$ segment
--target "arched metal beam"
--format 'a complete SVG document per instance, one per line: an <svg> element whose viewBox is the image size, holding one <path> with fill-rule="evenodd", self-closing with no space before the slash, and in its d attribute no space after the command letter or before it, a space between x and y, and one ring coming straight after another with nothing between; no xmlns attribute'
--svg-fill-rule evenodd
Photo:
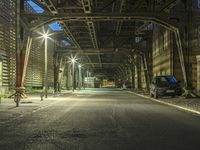
<svg viewBox="0 0 200 150"><path fill-rule="evenodd" d="M30 26L30 30L34 30L40 27L53 22L66 21L136 21L134 20L142 21L146 21L153 22L160 25L165 27L169 29L173 27L179 28L177 23L170 20L171 16L169 14L165 13L160 13L152 12L154 13L148 12L138 12L140 13L124 14L105 14L99 13L85 14L81 14L77 13L77 14L64 15L60 15L40 14L28 14L26 13L21 15L24 17L37 18L35 19L42 18L42 19L37 21ZM180 17L179 15L176 17ZM174 15L173 18L175 17Z"/></svg>
<svg viewBox="0 0 200 150"><path fill-rule="evenodd" d="M187 89L188 87L188 80L185 65L184 55L183 52L183 48L180 31L181 30L179 25L175 23L170 20L170 15L169 15L165 13L159 13L153 12L155 13L148 12L144 13L124 14L92 14L86 15L80 14L60 15L56 15L49 17L50 16L40 15L47 18L43 20L42 21L41 23L37 23L37 25L32 25L30 28L32 31L44 25L57 21L57 22L62 21L115 21L113 20L120 21L136 21L134 20L142 21L146 21L154 23L159 25L171 31L175 34L176 42L178 50L180 62L181 64L182 74L183 72L184 85ZM28 14L24 15L27 16Z"/></svg>

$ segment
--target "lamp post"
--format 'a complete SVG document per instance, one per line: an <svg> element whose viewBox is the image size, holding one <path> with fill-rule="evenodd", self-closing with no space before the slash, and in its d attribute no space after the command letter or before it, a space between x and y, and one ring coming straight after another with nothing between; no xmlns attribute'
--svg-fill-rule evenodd
<svg viewBox="0 0 200 150"><path fill-rule="evenodd" d="M72 90L74 93L74 84L75 74L74 70L75 72L74 66L75 68L75 59L73 58L71 59L72 65Z"/></svg>
<svg viewBox="0 0 200 150"><path fill-rule="evenodd" d="M45 41L45 49L44 53L45 55L44 60L45 58L45 64L44 77L44 88L45 98L47 98L47 92L48 90L47 87L48 89L47 84L47 46L48 38L48 34L43 34L43 37Z"/></svg>
<svg viewBox="0 0 200 150"><path fill-rule="evenodd" d="M89 85L89 77L88 79L89 75L89 71L87 69L87 86L86 86L88 89Z"/></svg>
<svg viewBox="0 0 200 150"><path fill-rule="evenodd" d="M82 80L81 73L82 75L81 70L81 66L82 68L81 64L78 65L79 71L79 83L78 81L79 85L79 90L81 90L82 82Z"/></svg>

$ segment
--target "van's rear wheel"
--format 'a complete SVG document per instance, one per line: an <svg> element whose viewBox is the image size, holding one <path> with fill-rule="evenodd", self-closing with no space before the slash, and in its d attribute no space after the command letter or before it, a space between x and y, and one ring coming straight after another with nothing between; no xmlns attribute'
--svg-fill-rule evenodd
<svg viewBox="0 0 200 150"><path fill-rule="evenodd" d="M158 96L156 92L154 94L154 98L156 98L157 100Z"/></svg>
<svg viewBox="0 0 200 150"><path fill-rule="evenodd" d="M154 96L150 91L150 97L153 97Z"/></svg>

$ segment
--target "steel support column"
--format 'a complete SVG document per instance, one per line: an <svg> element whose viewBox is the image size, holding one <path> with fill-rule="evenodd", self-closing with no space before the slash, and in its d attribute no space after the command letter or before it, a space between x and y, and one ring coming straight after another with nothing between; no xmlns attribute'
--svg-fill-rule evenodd
<svg viewBox="0 0 200 150"><path fill-rule="evenodd" d="M137 82L136 89L141 89L141 60L139 56L136 56L136 68L137 78Z"/></svg>
<svg viewBox="0 0 200 150"><path fill-rule="evenodd" d="M72 74L71 65L69 62L67 65L67 88L69 91L72 87Z"/></svg>
<svg viewBox="0 0 200 150"><path fill-rule="evenodd" d="M22 0L16 0L16 36L16 93L20 93L21 97L26 97L25 94L25 90L24 86L25 78L28 62L30 52L32 41L32 36L31 32L30 35L28 37L26 47L24 51L23 43L24 37L22 30L23 32L23 27L22 29L20 21L21 17L21 11L23 10L24 6L24 1Z"/></svg>
<svg viewBox="0 0 200 150"><path fill-rule="evenodd" d="M78 83L79 90L81 90L82 84L82 69L80 65L78 68L79 69L78 71L79 75L78 73L79 76Z"/></svg>
<svg viewBox="0 0 200 150"><path fill-rule="evenodd" d="M56 93L57 92L61 92L59 91L60 87L60 83L59 74L60 67L61 59L58 54L57 52L54 56L54 92Z"/></svg>
<svg viewBox="0 0 200 150"><path fill-rule="evenodd" d="M132 87L131 85L133 91L135 88L135 64L132 59L131 65L131 69L132 83Z"/></svg>
<svg viewBox="0 0 200 150"><path fill-rule="evenodd" d="M142 55L142 59L143 65L144 69L143 67L145 76L146 86L147 90L149 91L150 82L150 78L148 65L146 55L144 55L146 54Z"/></svg>

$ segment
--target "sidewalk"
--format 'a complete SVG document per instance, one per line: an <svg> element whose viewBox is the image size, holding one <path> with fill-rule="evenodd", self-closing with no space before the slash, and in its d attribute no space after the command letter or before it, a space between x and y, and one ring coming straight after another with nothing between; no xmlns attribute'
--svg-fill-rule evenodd
<svg viewBox="0 0 200 150"><path fill-rule="evenodd" d="M73 94L71 91L64 91L61 93L54 94L52 93L48 93L48 98L43 98L43 101L41 101L40 93L27 93L28 98L21 99L19 107L16 107L16 103L14 102L14 98L1 98L0 109L0 125L13 120L21 117L27 114L30 114L38 110L54 104L54 103L58 102L64 98L74 95Z"/></svg>
<svg viewBox="0 0 200 150"><path fill-rule="evenodd" d="M156 99L151 97L150 96L149 94L142 91L127 91L130 93L137 94L135 95L141 96L148 99L164 104L172 106L183 110L188 111L193 113L198 114L200 115L200 98L187 98L187 99L183 97L179 96L181 97L170 98L172 97L165 97Z"/></svg>

